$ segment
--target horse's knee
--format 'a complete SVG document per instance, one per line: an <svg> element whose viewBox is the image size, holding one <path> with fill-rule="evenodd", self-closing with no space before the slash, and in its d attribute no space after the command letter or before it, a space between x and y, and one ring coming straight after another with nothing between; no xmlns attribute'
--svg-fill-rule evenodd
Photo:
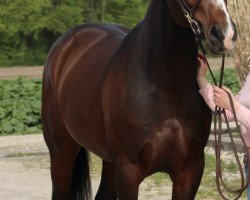
<svg viewBox="0 0 250 200"><path fill-rule="evenodd" d="M200 184L204 168L204 161L205 160L201 159L185 167L172 176L173 183L172 198L172 199L177 200L191 200L195 198L195 196Z"/></svg>
<svg viewBox="0 0 250 200"><path fill-rule="evenodd" d="M133 164L126 161L116 163L115 168L115 179L116 189L118 197L118 199L125 200L136 200L138 199L139 187L140 183L142 182L144 178L138 166Z"/></svg>

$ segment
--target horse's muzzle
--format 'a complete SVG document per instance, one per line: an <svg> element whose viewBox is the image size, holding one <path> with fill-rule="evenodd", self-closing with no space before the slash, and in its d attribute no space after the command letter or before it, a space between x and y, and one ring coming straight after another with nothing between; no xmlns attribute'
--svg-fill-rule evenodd
<svg viewBox="0 0 250 200"><path fill-rule="evenodd" d="M208 35L208 42L211 49L214 53L224 53L229 51L233 49L235 45L235 43L237 39L237 31L234 23L232 22L231 26L228 27L226 31L222 29L218 24L211 26Z"/></svg>

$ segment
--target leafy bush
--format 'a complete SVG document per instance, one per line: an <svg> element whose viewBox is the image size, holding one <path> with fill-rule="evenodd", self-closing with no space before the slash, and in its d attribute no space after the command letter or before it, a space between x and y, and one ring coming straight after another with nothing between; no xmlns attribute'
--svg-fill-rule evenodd
<svg viewBox="0 0 250 200"><path fill-rule="evenodd" d="M40 116L41 100L41 79L30 79L22 77L14 80L1 80L0 83L0 135L7 134L11 134L16 133L14 134L27 133L34 133L41 132L41 120Z"/></svg>
<svg viewBox="0 0 250 200"><path fill-rule="evenodd" d="M240 87L238 79L236 70L233 68L226 68L225 71L224 75L223 84L224 85L232 90L232 91L235 95L240 89ZM214 70L212 71L214 71L214 75L216 79L217 83L219 80L220 74L220 70L218 69ZM213 84L213 82L210 74L208 74L207 78L210 83Z"/></svg>

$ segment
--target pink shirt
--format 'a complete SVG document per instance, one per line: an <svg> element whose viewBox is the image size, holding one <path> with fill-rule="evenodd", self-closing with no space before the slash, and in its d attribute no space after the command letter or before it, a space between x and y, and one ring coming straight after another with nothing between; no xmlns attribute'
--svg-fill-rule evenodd
<svg viewBox="0 0 250 200"><path fill-rule="evenodd" d="M238 120L240 123L242 137L243 137L246 143L247 147L250 147L250 73L249 73L246 79L246 81L244 85L241 90L235 97L239 102L241 104L239 108L236 113ZM205 87L200 89L200 93L211 110L215 111L215 105L213 99L213 89L211 85L212 84L207 84ZM226 110L226 113L228 117L229 122L230 121L234 120L232 112L230 110Z"/></svg>

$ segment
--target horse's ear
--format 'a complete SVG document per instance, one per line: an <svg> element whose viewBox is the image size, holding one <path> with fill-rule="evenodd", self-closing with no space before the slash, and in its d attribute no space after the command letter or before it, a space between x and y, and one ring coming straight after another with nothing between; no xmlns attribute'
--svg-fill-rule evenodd
<svg viewBox="0 0 250 200"><path fill-rule="evenodd" d="M170 12L172 16L176 22L177 23L181 26L184 27L188 27L189 25L188 21L187 20L184 15L183 11L181 10L180 6L177 1L178 0L167 0L168 7Z"/></svg>

